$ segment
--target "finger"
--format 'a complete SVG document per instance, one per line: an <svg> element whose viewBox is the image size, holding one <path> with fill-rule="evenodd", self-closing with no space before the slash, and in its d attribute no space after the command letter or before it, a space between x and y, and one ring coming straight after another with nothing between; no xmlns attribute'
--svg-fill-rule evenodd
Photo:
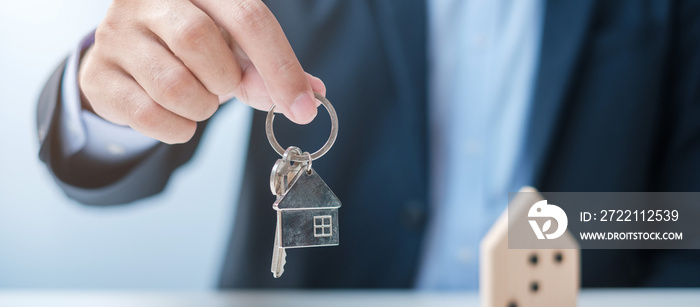
<svg viewBox="0 0 700 307"><path fill-rule="evenodd" d="M187 67L154 38L145 36L136 36L129 44L130 48L121 51L132 56L117 56L112 59L138 82L153 100L166 109L176 114L193 121L203 121L212 116L219 106L218 97L210 92Z"/></svg>
<svg viewBox="0 0 700 307"><path fill-rule="evenodd" d="M247 66L241 85L241 89L237 94L237 98L247 104L256 109L264 111L268 111L271 107L273 103L261 76L257 70L252 66ZM312 86L313 91L325 96L326 92L325 86L320 79L305 72L305 77ZM314 97L315 107L317 107L322 103ZM275 112L280 113L283 111L276 107ZM229 96L224 96L224 98ZM221 102L222 97L220 97Z"/></svg>
<svg viewBox="0 0 700 307"><path fill-rule="evenodd" d="M219 99L219 103L222 104L229 101L234 98L235 98L235 93L233 92L223 95L219 95L218 97Z"/></svg>
<svg viewBox="0 0 700 307"><path fill-rule="evenodd" d="M196 122L187 119L168 111L151 99L135 80L125 72L119 69L115 65L111 67L87 67L81 81L83 93L90 101L95 113L109 121L119 124L126 124L143 134L169 144L184 143L191 139L196 130Z"/></svg>
<svg viewBox="0 0 700 307"><path fill-rule="evenodd" d="M314 76L310 74L306 73L306 76L311 86L313 91L320 94L325 97L326 95L326 89L325 85L321 79ZM321 103L318 101L317 105Z"/></svg>
<svg viewBox="0 0 700 307"><path fill-rule="evenodd" d="M240 81L241 75L241 70L221 30L207 14L187 0L171 1L169 8L173 11L159 14L154 18L144 18L147 27L155 33L211 93L218 95L223 95L234 90Z"/></svg>
<svg viewBox="0 0 700 307"><path fill-rule="evenodd" d="M254 99L243 100L245 101L251 101L248 104L256 109L260 110L267 111L271 108L272 102L267 93L267 90L263 88L259 90L265 91L262 94L256 95ZM306 73L307 79L311 85L314 92L318 93L324 96L326 95L326 88L324 83L318 78ZM220 97L220 101L226 101L231 98L233 98L233 95L226 96ZM321 101L314 99L317 107L321 105ZM258 84L262 85L262 80L257 73L258 79ZM281 111L276 108L275 111L277 113L281 113ZM256 86L259 87L263 87L265 86Z"/></svg>
<svg viewBox="0 0 700 307"><path fill-rule="evenodd" d="M262 79L271 99L283 113L293 121L299 123L309 123L316 115L316 104L310 84L287 39L277 20L265 5L260 0L238 0L225 2L229 5L222 5L222 1L212 0L195 0L194 3L210 16L223 28L229 33L233 39L247 55ZM248 97L254 96L247 87L246 90ZM250 69L243 68L244 75L242 80L246 79L245 73Z"/></svg>

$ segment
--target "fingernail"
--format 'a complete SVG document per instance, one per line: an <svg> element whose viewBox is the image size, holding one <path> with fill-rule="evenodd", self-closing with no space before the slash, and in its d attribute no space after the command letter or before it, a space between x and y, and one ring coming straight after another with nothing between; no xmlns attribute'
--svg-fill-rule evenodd
<svg viewBox="0 0 700 307"><path fill-rule="evenodd" d="M299 123L304 124L311 122L315 117L317 113L317 109L314 96L310 93L306 92L297 97L295 101L292 105L290 109L295 122Z"/></svg>

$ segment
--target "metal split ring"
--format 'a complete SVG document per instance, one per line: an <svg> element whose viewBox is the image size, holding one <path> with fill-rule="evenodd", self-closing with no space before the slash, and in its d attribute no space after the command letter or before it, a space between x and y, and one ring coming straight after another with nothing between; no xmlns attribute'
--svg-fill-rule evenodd
<svg viewBox="0 0 700 307"><path fill-rule="evenodd" d="M312 162L311 155L307 152L303 152L302 155L302 157L306 157L308 161L308 162L306 165L306 171L309 176L312 172Z"/></svg>
<svg viewBox="0 0 700 307"><path fill-rule="evenodd" d="M331 120L331 132L329 138L323 146L317 151L307 156L303 154L301 155L291 155L290 160L296 162L309 162L309 166L311 161L315 160L327 153L334 143L336 139L338 131L338 119L335 110L329 101L323 96L314 92L315 98L319 100L328 112ZM275 115L274 112L275 106L274 104L270 109L266 118L266 134L270 144L279 155L284 155L285 149L279 144L274 135L273 127L273 123Z"/></svg>

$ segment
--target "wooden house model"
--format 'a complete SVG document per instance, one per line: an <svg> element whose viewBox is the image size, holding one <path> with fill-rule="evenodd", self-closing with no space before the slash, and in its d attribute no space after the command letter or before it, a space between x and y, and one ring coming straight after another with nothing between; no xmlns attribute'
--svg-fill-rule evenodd
<svg viewBox="0 0 700 307"><path fill-rule="evenodd" d="M509 239L508 228L513 226L508 220L513 219L525 225L517 225L528 235L535 237L527 224L528 212L531 207L543 199L535 188L527 187L521 190L511 202L506 210L494 224L481 242L480 253L480 299L483 307L571 307L576 306L577 296L580 286L580 252L579 245L568 230L559 238L565 243L556 249L546 249L542 248L524 249L509 248Z"/></svg>

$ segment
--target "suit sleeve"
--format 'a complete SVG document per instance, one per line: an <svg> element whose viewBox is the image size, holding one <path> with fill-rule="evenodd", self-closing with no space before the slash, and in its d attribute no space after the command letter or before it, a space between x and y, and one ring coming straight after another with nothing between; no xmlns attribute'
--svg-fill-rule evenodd
<svg viewBox="0 0 700 307"><path fill-rule="evenodd" d="M695 1L676 2L675 14L674 37L669 58L671 62L671 72L667 81L669 85L667 98L661 103L667 107L667 117L662 129L666 129L666 138L658 147L660 154L658 161L663 161L659 166L659 191L678 192L700 192L700 1ZM700 287L700 250L655 250L649 252L653 260L649 268L650 274L645 286L671 286Z"/></svg>
<svg viewBox="0 0 700 307"><path fill-rule="evenodd" d="M166 185L172 172L191 158L201 138L206 122L199 123L194 137L188 143L175 145L160 143L142 154L129 160L116 163L107 163L98 161L80 153L67 156L62 154L63 150L58 126L61 119L61 90L66 61L60 64L44 86L37 104L37 131L40 144L39 157L46 165L54 179L67 196L85 204L100 205L108 205L126 203L159 193Z"/></svg>

